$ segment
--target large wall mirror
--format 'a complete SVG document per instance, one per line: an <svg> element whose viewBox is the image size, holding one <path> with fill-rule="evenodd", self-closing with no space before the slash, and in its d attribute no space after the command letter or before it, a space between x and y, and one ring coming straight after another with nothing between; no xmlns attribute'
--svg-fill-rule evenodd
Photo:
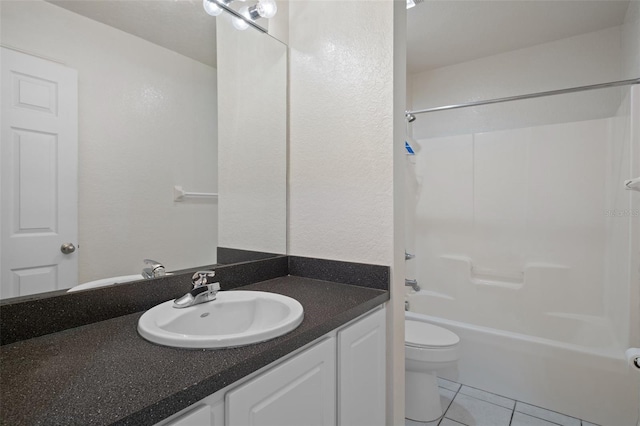
<svg viewBox="0 0 640 426"><path fill-rule="evenodd" d="M286 254L286 45L252 27L242 32L234 28L225 13L215 18L204 12L201 1L36 1L1 1L2 86L1 217L1 299L68 288L78 284L114 277L140 276L145 258L161 261L168 272L227 262L218 256L218 248L277 254ZM77 135L77 145L62 149L66 137Z"/></svg>

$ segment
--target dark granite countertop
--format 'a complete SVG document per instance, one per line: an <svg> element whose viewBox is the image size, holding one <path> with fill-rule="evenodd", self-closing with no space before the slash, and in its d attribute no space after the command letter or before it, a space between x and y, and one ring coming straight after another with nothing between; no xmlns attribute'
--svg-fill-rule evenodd
<svg viewBox="0 0 640 426"><path fill-rule="evenodd" d="M385 291L300 277L286 276L245 286L239 289L268 291L293 297L303 305L305 314L303 323L294 331L270 341L238 348L211 350L189 350L159 346L142 339L136 331L137 322L143 311L6 345L0 348L0 423L4 425L152 425L305 345L388 300L390 294Z"/></svg>

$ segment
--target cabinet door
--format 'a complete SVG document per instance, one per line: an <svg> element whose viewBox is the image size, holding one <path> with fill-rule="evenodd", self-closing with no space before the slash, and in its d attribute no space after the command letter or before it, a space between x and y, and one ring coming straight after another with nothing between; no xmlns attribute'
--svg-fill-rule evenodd
<svg viewBox="0 0 640 426"><path fill-rule="evenodd" d="M386 346L385 311L383 308L338 332L338 425L345 426L373 426L385 424L386 384Z"/></svg>
<svg viewBox="0 0 640 426"><path fill-rule="evenodd" d="M207 405L200 404L177 418L170 422L165 424L165 426L209 426L213 425L211 407Z"/></svg>
<svg viewBox="0 0 640 426"><path fill-rule="evenodd" d="M184 410L179 415L175 415L156 424L155 426L224 426L224 399L215 399L215 393Z"/></svg>
<svg viewBox="0 0 640 426"><path fill-rule="evenodd" d="M228 426L327 426L335 424L336 415L335 407L336 403L335 360L336 347L334 338L328 338L254 379L227 393L225 410Z"/></svg>

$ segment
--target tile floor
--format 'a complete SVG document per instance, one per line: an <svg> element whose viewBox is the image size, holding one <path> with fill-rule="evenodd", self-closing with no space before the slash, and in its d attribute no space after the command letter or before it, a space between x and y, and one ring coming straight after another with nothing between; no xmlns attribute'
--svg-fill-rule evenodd
<svg viewBox="0 0 640 426"><path fill-rule="evenodd" d="M425 423L418 422L406 419L405 426L539 426L597 426L591 423L572 417L480 390L443 379L438 379L442 405L445 412L443 418L437 421Z"/></svg>

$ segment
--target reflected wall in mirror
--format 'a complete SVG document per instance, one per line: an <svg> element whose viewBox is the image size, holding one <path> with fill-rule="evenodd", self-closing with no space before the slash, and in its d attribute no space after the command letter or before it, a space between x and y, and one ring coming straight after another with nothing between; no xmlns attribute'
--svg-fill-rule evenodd
<svg viewBox="0 0 640 426"><path fill-rule="evenodd" d="M228 19L219 19L217 25L218 52L219 140L219 246L271 253L286 254L286 140L287 110L286 97L287 85L287 49L285 45L255 30L237 31Z"/></svg>
<svg viewBox="0 0 640 426"><path fill-rule="evenodd" d="M256 202L252 171L266 168L264 159L251 155L273 144L268 153L282 152L282 160L270 158L270 167L284 167L276 175L286 176L286 113L263 131L257 127L265 122L218 113L216 46L216 22L228 19L223 15L215 19L204 12L201 2L175 1L4 1L0 3L2 55L2 160L1 193L0 297L5 298L62 289L93 280L141 273L144 258L159 260L169 272L217 263L218 236L226 235L227 247L285 254L286 227L263 221L262 216L285 218L286 204ZM286 85L280 94L253 83L251 93L240 90L226 98L224 111L241 112L264 95L269 102L286 102ZM278 194L268 201L281 200L287 188L284 179L266 179L258 173L259 195ZM245 138L240 144L228 138L244 136L230 132L219 136L219 123L224 120L251 129L263 138ZM242 156L242 173L236 166L229 180L218 166L218 149L235 165L233 155ZM254 31L263 44L277 46L286 58L286 46L267 35L248 28L241 36L244 50L253 42L246 34ZM220 181L221 197L187 197L174 201L174 186L181 185L184 191L217 194ZM235 68L236 75L227 75L224 84L232 88L244 71L259 72L261 62ZM236 46L225 50L224 62L239 63L232 55L240 43L231 33L225 41ZM246 244L250 239L233 237L247 227L259 243ZM267 74L279 72L286 83L286 59L281 69L270 67ZM73 243L78 249L65 255L60 249L63 243ZM73 141L68 156L61 148L68 135ZM219 218L224 205L231 220ZM77 117L60 124L51 120ZM282 124L281 133L270 131ZM221 233L228 221L232 228ZM282 133L281 140L270 137ZM255 150L251 143L261 143Z"/></svg>

